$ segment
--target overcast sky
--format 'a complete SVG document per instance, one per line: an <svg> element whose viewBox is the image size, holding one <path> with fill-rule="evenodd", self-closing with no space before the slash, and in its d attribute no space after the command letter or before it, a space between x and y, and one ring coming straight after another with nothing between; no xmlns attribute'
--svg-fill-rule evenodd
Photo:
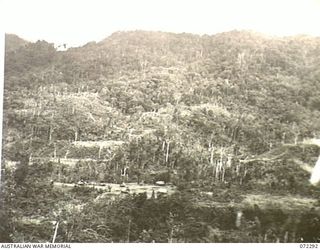
<svg viewBox="0 0 320 250"><path fill-rule="evenodd" d="M268 34L280 36L284 35L305 34L320 36L320 0L184 0L0 0L2 13L0 22L4 27L4 31L8 33L14 33L25 39L32 41L43 39L56 44L66 43L70 46L78 46L94 40L99 41L116 31L123 30L157 30L175 32L183 32L203 34L210 34L237 29L249 29Z"/></svg>

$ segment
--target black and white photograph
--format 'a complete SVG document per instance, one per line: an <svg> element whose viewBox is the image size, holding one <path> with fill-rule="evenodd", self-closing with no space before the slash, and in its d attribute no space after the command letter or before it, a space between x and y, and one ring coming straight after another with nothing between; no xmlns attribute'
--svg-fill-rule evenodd
<svg viewBox="0 0 320 250"><path fill-rule="evenodd" d="M157 243L175 247L175 243L295 243L297 248L320 248L320 0L19 0L0 0L1 45L1 110L0 239L1 248L29 248L26 244L39 243L38 248L72 248L72 243L123 243L127 247L136 243ZM109 248L117 244L103 244Z"/></svg>

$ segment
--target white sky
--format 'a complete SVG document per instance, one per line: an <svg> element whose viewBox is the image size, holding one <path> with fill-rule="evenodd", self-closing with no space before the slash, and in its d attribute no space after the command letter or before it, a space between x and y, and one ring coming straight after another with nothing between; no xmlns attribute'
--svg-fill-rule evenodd
<svg viewBox="0 0 320 250"><path fill-rule="evenodd" d="M8 33L14 33L25 39L32 41L42 39L59 44L66 43L70 46L78 46L94 40L99 41L116 31L123 30L157 30L175 32L184 32L204 34L210 34L237 29L248 29L272 35L283 35L306 34L320 37L320 0L185 0L0 0L1 6L0 22L4 27L4 31Z"/></svg>

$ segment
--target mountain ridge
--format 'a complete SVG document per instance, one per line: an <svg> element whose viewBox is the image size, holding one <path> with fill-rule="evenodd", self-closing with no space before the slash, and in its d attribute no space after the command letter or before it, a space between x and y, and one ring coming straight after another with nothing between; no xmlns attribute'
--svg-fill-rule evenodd
<svg viewBox="0 0 320 250"><path fill-rule="evenodd" d="M40 41L22 46L14 52L7 49L5 61L3 155L7 181L7 195L12 213L21 218L19 230L30 239L45 239L37 232L45 232L40 225L35 236L23 228L26 216L41 216L53 220L62 206L66 216L66 226L74 235L60 236L61 241L84 240L104 242L108 241L124 242L129 220L133 223L131 236L134 242L145 242L154 237L161 243L176 237L178 242L246 241L273 242L278 240L297 242L301 237L316 242L318 225L304 225L304 215L317 219L320 212L316 201L319 196L319 187L309 185L310 169L320 153L320 148L313 145L300 145L309 138L318 138L320 129L320 39L300 37L282 39L266 38L254 33L237 31L210 36L159 32L135 31L115 33L101 42L88 44L82 47L58 51L48 42ZM163 197L156 198L148 188L154 187L157 181L174 188L174 194L167 194L164 186L162 192ZM148 194L134 194L125 189L123 182L145 189ZM285 202L289 200L293 205L296 200L301 200L301 212L293 215ZM92 235L84 236L81 231L89 222ZM28 195L44 202L39 205L31 202ZM174 224L178 231L167 236ZM239 216L246 222L240 228L241 220L234 223ZM107 184L118 189L108 191ZM77 207L82 203L78 211L72 210L71 206ZM77 216L79 221L71 221L72 216ZM106 230L101 232L101 219ZM151 221L141 221L142 216ZM280 200L275 205L272 199ZM53 211L49 209L44 203L49 204ZM252 224L261 229L252 229ZM161 206L161 211L153 209Z"/></svg>

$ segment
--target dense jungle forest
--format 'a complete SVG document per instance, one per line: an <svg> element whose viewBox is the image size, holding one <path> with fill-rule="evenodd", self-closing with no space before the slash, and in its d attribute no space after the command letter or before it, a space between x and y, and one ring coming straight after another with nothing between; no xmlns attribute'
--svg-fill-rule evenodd
<svg viewBox="0 0 320 250"><path fill-rule="evenodd" d="M0 215L0 242L183 242L320 242L320 187L309 183L310 172L320 154L320 147L307 142L320 137L320 37L299 36L289 37L271 37L250 31L233 31L211 35L200 35L142 31L115 32L101 42L90 42L84 46L61 51L47 41L28 42L11 33L6 35L5 54L2 169Z"/></svg>

